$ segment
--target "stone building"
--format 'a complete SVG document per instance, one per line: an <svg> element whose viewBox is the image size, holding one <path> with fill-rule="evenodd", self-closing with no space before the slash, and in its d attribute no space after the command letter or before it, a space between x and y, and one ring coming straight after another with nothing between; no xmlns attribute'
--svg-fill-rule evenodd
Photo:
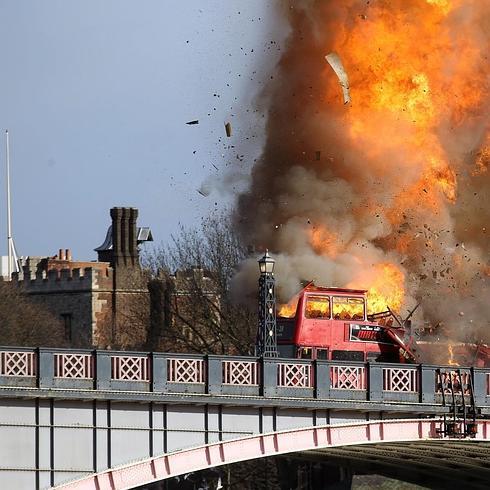
<svg viewBox="0 0 490 490"><path fill-rule="evenodd" d="M111 222L103 244L95 249L98 255L97 260L89 262L73 260L70 250L61 248L55 257L26 257L21 272L12 275L12 282L61 320L64 326L66 343L73 348L101 348L188 351L211 351L215 341L220 335L220 300L216 280L212 273L196 267L174 273L162 272L151 279L149 272L142 269L139 254L139 246L144 242L153 240L150 228L137 227L138 210L132 208L115 207L110 210Z"/></svg>
<svg viewBox="0 0 490 490"><path fill-rule="evenodd" d="M56 257L28 257L25 261L21 272L13 275L13 281L31 297L45 306L63 321L65 328L65 336L72 347L107 347L144 346L147 341L150 312L150 299L148 289L148 277L141 268L139 257L139 245L143 242L152 240L151 230L147 228L138 228L136 224L138 209L114 207L110 212L112 223L108 230L104 243L97 248L98 260L93 262L84 262L74 261L69 250L60 250Z"/></svg>

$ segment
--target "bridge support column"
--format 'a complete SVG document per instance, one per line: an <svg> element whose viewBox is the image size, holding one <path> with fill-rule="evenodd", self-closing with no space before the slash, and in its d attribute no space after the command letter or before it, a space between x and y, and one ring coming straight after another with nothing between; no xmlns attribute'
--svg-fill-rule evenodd
<svg viewBox="0 0 490 490"><path fill-rule="evenodd" d="M311 490L351 490L352 484L352 472L348 469L343 467L326 465L324 464L316 464L318 465L313 465L311 473Z"/></svg>
<svg viewBox="0 0 490 490"><path fill-rule="evenodd" d="M39 400L37 407L37 432L38 430L37 441L38 447L36 448L37 452L38 476L38 488L47 488L54 485L53 459L54 455L54 447L53 414L53 400Z"/></svg>
<svg viewBox="0 0 490 490"><path fill-rule="evenodd" d="M293 460L288 458L278 458L276 462L278 470L278 474L281 490L293 490L300 488L311 490L351 490L352 482L352 472L347 468L317 462Z"/></svg>
<svg viewBox="0 0 490 490"><path fill-rule="evenodd" d="M110 401L93 401L93 411L94 431L93 435L95 443L93 450L93 459L94 471L97 472L102 471L110 467L111 463L110 458L111 445L110 424Z"/></svg>

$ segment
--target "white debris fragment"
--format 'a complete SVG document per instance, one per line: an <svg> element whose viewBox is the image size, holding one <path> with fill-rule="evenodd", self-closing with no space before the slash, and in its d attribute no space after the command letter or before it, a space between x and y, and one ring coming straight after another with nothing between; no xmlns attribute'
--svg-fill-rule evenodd
<svg viewBox="0 0 490 490"><path fill-rule="evenodd" d="M333 52L325 56L326 60L332 68L337 76L340 84L342 88L344 104L347 104L351 102L350 92L349 87L349 81L348 76L345 70L341 60L338 54Z"/></svg>

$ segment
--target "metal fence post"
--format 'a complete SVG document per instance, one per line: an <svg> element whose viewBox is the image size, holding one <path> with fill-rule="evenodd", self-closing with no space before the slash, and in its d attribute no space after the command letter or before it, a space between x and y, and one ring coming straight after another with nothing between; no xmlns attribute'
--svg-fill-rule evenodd
<svg viewBox="0 0 490 490"><path fill-rule="evenodd" d="M95 353L95 381L96 389L106 390L111 388L111 357L109 353L105 351L100 351L96 350Z"/></svg>
<svg viewBox="0 0 490 490"><path fill-rule="evenodd" d="M314 394L315 398L319 398L326 399L330 398L330 389L331 385L330 374L330 368L329 364L321 361L315 361L314 364L315 375L314 378L314 387L315 389Z"/></svg>
<svg viewBox="0 0 490 490"><path fill-rule="evenodd" d="M276 360L272 358L262 358L262 379L261 394L265 397L275 396L277 393L277 377L278 365Z"/></svg>
<svg viewBox="0 0 490 490"><path fill-rule="evenodd" d="M38 362L38 384L39 388L48 388L53 387L54 383L54 357L53 352L42 348L37 348Z"/></svg>
<svg viewBox="0 0 490 490"><path fill-rule="evenodd" d="M435 367L433 366L420 365L420 402L425 403L435 403Z"/></svg>
<svg viewBox="0 0 490 490"><path fill-rule="evenodd" d="M377 363L367 363L368 377L368 389L367 393L369 401L381 401L383 397L383 366Z"/></svg>
<svg viewBox="0 0 490 490"><path fill-rule="evenodd" d="M151 377L152 383L151 387L153 392L168 392L167 377L167 361L166 357L162 354L153 352L150 357L151 367Z"/></svg>
<svg viewBox="0 0 490 490"><path fill-rule="evenodd" d="M487 371L481 370L476 368L472 368L473 382L473 387L475 402L476 406L482 406L487 405L487 389L488 391L487 382Z"/></svg>
<svg viewBox="0 0 490 490"><path fill-rule="evenodd" d="M208 355L205 360L207 363L207 394L217 395L221 394L222 389L221 389L223 380L222 379L222 360L216 357Z"/></svg>

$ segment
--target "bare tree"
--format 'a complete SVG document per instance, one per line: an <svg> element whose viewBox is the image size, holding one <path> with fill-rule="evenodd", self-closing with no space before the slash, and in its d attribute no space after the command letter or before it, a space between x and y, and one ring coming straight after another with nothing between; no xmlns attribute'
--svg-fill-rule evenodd
<svg viewBox="0 0 490 490"><path fill-rule="evenodd" d="M144 255L142 264L151 270L154 280L150 288L154 305L161 304L161 311L153 311L152 325L153 337L150 347L166 350L198 352L221 354L250 354L253 350L253 346L256 329L256 311L251 309L244 304L236 304L231 300L230 289L230 281L238 265L246 256L246 250L239 238L227 213L218 213L204 219L198 228L188 228L181 226L179 233L173 236L169 244L163 245Z"/></svg>
<svg viewBox="0 0 490 490"><path fill-rule="evenodd" d="M10 282L0 282L0 345L28 346L35 347L42 345L48 347L62 347L66 345L64 328L59 319L41 305L33 301L14 284Z"/></svg>
<svg viewBox="0 0 490 490"><path fill-rule="evenodd" d="M127 294L122 305L120 307L116 318L113 324L118 326L112 336L112 342L108 342L112 349L127 350L143 350L148 348L148 332L150 324L150 298L148 292L142 291Z"/></svg>

